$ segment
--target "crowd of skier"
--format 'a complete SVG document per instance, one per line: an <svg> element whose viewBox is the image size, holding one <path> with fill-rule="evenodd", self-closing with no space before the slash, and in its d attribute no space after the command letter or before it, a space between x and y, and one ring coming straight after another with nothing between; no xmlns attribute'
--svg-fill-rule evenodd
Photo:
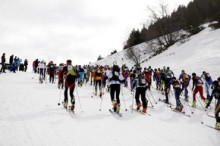
<svg viewBox="0 0 220 146"><path fill-rule="evenodd" d="M25 71L26 73L28 65L28 61L26 58L24 61L24 63L23 63L21 58L18 57L13 55L13 54L10 56L9 61L10 62L6 63L6 55L4 52L1 57L0 69L0 73L6 73L5 71L7 68L10 72L14 72L15 73L17 71Z"/></svg>
<svg viewBox="0 0 220 146"><path fill-rule="evenodd" d="M93 94L102 98L103 93L106 91L110 93L110 97L112 102L112 108L113 112L120 114L120 108L121 104L120 99L120 95L122 86L127 87L134 96L136 104L136 108L134 109L143 113L147 113L148 103L148 99L146 97L146 91L149 91L152 96L151 90L154 88L159 92L165 96L164 99L160 99L160 101L171 105L170 101L169 99L171 95L174 95L176 101L176 105L174 109L178 112L182 112L184 105L182 102L189 104L189 90L192 90L192 105L189 107L197 108L197 102L199 99L200 104L205 110L209 108L213 108L215 112L216 124L216 129L220 130L220 119L219 115L220 109L220 77L216 80L213 81L209 73L204 70L201 75L197 75L196 73L192 73L191 75L184 70L182 70L178 78L169 67L158 68L152 69L150 65L148 68L142 69L140 65L136 65L130 69L124 65L120 68L116 63L112 66L108 66L88 65L82 66L78 65L73 67L71 60L67 60L66 64L62 63L57 66L51 61L48 65L43 61L34 60L33 65L33 71L40 74L40 82L42 83L46 78L46 71L50 78L50 82L54 84L54 79L57 74L58 88L64 88L64 99L63 104L66 109L68 108L68 89L71 97L70 102L71 103L70 110L74 112L75 106L75 101L74 92L75 86L81 87L85 84L89 84L95 88ZM214 96L216 100L215 107L214 109L211 104ZM203 85L206 93L206 97L204 96L203 89ZM184 96L184 101L179 97L182 95ZM151 85L154 80L155 84L155 87ZM198 98L197 94L198 92L201 98Z"/></svg>

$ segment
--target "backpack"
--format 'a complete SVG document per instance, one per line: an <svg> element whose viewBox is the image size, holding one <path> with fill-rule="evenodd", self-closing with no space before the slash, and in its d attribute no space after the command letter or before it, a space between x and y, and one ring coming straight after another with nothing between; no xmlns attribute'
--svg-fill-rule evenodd
<svg viewBox="0 0 220 146"><path fill-rule="evenodd" d="M146 79L142 77L140 77L139 80L139 86L145 86L146 84Z"/></svg>
<svg viewBox="0 0 220 146"><path fill-rule="evenodd" d="M209 73L206 73L205 75L205 79L207 82L211 81L211 77L210 77Z"/></svg>
<svg viewBox="0 0 220 146"><path fill-rule="evenodd" d="M112 80L119 81L119 77L120 73L118 71L114 71L113 69L112 74L113 75L112 78L109 80Z"/></svg>
<svg viewBox="0 0 220 146"><path fill-rule="evenodd" d="M183 81L185 82L189 82L190 80L190 76L188 74L184 74L183 77Z"/></svg>

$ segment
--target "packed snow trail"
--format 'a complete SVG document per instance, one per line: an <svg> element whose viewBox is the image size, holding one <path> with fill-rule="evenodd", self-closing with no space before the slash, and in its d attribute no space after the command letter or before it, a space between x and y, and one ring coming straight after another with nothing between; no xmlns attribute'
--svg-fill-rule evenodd
<svg viewBox="0 0 220 146"><path fill-rule="evenodd" d="M124 106L122 96L121 99L121 112L124 117L117 117L108 112L112 105L110 101L109 93L104 93L103 98L102 111L99 111L101 99L95 96L91 98L93 86L85 85L82 87L77 87L81 101L83 112L81 112L76 92L73 93L76 97L76 110L74 115L66 111L62 105L58 106L60 91L57 87L57 84L51 84L47 82L39 85L38 76L32 77L36 74L19 72L15 74L6 72L6 74L1 74L0 77L0 146L16 145L29 146L31 145L36 146L41 145L45 146L52 145L63 145L68 146L73 145L77 146L81 145L86 146L86 145L93 146L114 145L118 146L127 145L170 145L186 145L215 146L220 145L220 132L205 126L200 123L202 121L207 124L215 126L215 118L208 117L206 113L202 111L196 110L191 119L190 118L174 112L164 104L160 102L154 106L154 109L148 108L148 112L153 116L146 116L136 112L131 113L130 106L132 102L132 96L127 89L123 89L126 105L129 110L126 113ZM152 92L156 100L160 98L164 99L163 95L154 90ZM173 96L170 101L175 104ZM190 114L189 108L185 113ZM62 92L61 102L63 98L63 90Z"/></svg>

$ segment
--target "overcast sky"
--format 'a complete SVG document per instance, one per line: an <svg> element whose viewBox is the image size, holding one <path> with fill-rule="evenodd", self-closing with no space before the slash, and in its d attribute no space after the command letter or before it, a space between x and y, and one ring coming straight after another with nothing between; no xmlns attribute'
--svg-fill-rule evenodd
<svg viewBox="0 0 220 146"><path fill-rule="evenodd" d="M121 51L123 46L123 42L125 42L130 32L134 28L141 28L143 24L149 21L149 13L147 9L148 6L156 9L159 0L0 0L0 56L4 52L7 58L7 62L10 55L13 54L22 57L23 59L27 58L31 62L37 58L45 60L52 60L58 63L64 62L68 59L72 59L74 64L87 64L90 62L95 62L99 54L106 57L113 50ZM181 4L186 5L192 0L163 0L169 6L170 12Z"/></svg>

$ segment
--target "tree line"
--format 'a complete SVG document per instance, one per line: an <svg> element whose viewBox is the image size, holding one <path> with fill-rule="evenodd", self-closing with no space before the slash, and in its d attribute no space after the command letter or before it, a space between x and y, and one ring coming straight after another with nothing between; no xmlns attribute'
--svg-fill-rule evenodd
<svg viewBox="0 0 220 146"><path fill-rule="evenodd" d="M147 29L144 24L141 30L137 29L133 29L124 45L123 49L126 49L141 43L155 39L157 39L157 43L161 46L161 48L165 49L172 45L177 41L180 39L179 33L177 33L181 30L184 30L188 32L192 35L197 33L201 31L203 29L200 25L207 22L217 21L219 23L213 24L214 29L215 28L220 28L220 0L196 0L192 1L186 6L181 5L175 10L170 14L168 14L167 10L167 6L163 4L160 4L160 9L158 13L150 8L149 9L152 15L152 19L150 24Z"/></svg>

